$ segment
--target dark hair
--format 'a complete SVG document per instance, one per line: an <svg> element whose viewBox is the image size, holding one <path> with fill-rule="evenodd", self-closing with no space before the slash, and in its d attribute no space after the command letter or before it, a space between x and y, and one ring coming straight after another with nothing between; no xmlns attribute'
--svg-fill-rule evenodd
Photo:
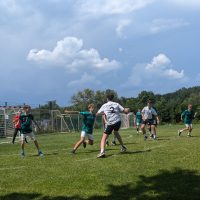
<svg viewBox="0 0 200 200"><path fill-rule="evenodd" d="M112 93L108 93L106 96L109 101L113 100L114 98L114 94Z"/></svg>
<svg viewBox="0 0 200 200"><path fill-rule="evenodd" d="M24 104L23 109L27 109L31 107L29 105L25 105Z"/></svg>
<svg viewBox="0 0 200 200"><path fill-rule="evenodd" d="M153 105L154 101L152 99L148 99L147 103L152 103Z"/></svg>

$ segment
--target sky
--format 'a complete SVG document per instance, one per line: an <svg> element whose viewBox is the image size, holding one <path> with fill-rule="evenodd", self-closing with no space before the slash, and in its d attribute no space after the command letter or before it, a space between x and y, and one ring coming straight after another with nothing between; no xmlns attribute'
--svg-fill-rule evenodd
<svg viewBox="0 0 200 200"><path fill-rule="evenodd" d="M26 103L35 106L45 104L49 101L54 100L61 106L71 105L71 97L79 91L89 88L95 91L99 90L114 89L120 96L129 97L136 97L142 90L151 91L157 94L163 94L176 91L181 88L200 85L200 47L199 43L200 27L200 0L182 0L42 0L0 0L0 98L0 106L6 102L10 105Z"/></svg>

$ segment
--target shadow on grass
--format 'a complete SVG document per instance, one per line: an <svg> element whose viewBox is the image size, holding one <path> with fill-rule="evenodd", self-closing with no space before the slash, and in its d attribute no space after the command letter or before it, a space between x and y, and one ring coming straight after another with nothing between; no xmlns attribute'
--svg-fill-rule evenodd
<svg viewBox="0 0 200 200"><path fill-rule="evenodd" d="M12 193L4 196L0 196L0 200L36 200L34 199L41 200L87 200L85 199L92 200L133 200L131 199L140 200L200 200L200 177L196 171L187 170L183 170L178 168L173 169L175 170L169 171L167 170L159 171L157 175L149 177L141 176L139 177L139 181L135 184L127 184L116 186L118 185L108 185L107 191L108 189L109 195L107 196L91 196L87 198L83 198L79 196L60 196L54 197L44 196L41 194Z"/></svg>

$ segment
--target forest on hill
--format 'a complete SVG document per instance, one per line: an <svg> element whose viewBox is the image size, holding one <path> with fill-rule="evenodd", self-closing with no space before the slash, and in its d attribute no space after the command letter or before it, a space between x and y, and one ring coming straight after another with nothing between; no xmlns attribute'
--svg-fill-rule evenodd
<svg viewBox="0 0 200 200"><path fill-rule="evenodd" d="M135 113L139 108L142 109L146 104L148 99L152 99L154 102L154 107L156 108L163 123L175 123L180 122L180 115L183 111L187 109L187 104L193 104L194 111L199 113L194 121L200 121L200 86L193 87L187 88L182 88L174 92L161 95L162 94L156 94L151 91L141 91L137 97L119 97L116 91L112 90L101 91L99 90L95 91L88 88L83 90L84 91L79 91L71 97L71 105L61 109L77 110L79 111L83 110L87 110L87 105L93 102L98 110L102 104L106 102L106 95L107 91L115 93L115 101L120 103L124 107L130 108L130 111ZM55 106L56 110L60 107L54 102L50 102L49 101L50 105L41 106L41 108L50 106L53 110Z"/></svg>

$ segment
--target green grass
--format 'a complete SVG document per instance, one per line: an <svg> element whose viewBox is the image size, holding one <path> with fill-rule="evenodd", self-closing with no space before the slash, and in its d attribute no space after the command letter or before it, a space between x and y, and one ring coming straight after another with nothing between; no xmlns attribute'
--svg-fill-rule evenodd
<svg viewBox="0 0 200 200"><path fill-rule="evenodd" d="M29 142L25 150L26 155L24 159L20 159L20 148L19 144L11 145L13 144L2 143L10 140L8 139L0 139L0 200L82 200L86 199L95 200L111 200L115 199L124 200L128 199L145 200L169 199L180 200L187 200L200 199L200 142L199 125L194 125L193 137L188 138L185 133L180 137L177 136L177 131L181 126L158 126L158 141L149 140L144 141L142 135L137 135L136 131L132 129L126 130L121 130L121 135L128 149L127 153L120 153L120 145L108 147L106 153L107 157L102 159L97 159L96 156L99 152L99 143L102 133L95 130L95 144L84 149L82 145L74 156L69 153L74 144L79 138L79 133L62 134L46 135L38 136L38 140L45 155L43 159L37 156L37 152L33 144Z"/></svg>

